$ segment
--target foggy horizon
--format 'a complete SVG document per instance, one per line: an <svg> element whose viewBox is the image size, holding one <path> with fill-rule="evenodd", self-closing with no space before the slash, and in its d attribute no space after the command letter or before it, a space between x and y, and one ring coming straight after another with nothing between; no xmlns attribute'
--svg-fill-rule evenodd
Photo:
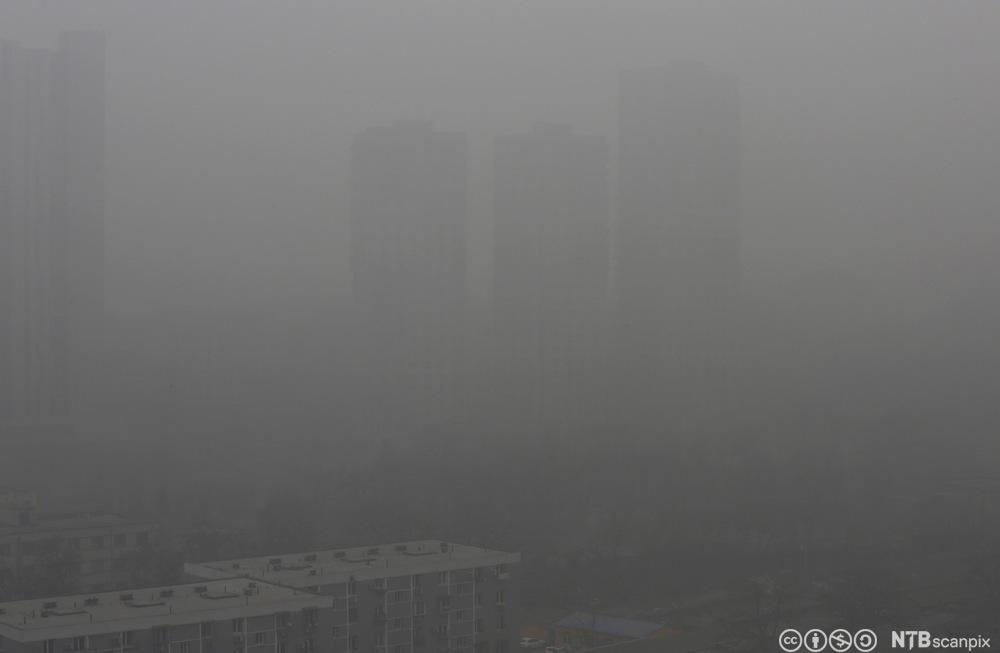
<svg viewBox="0 0 1000 653"><path fill-rule="evenodd" d="M735 637L749 650L773 650L781 623L915 627L936 615L888 600L936 583L970 583L964 598L946 601L951 628L995 627L1000 516L997 506L1000 247L1000 5L985 2L597 0L270 3L263 0L51 2L0 0L0 339L0 488L19 488L0 500L0 602L86 588L88 576L32 577L4 557L5 507L20 502L39 512L117 513L160 532L129 576L134 588L192 580L182 564L436 540L492 551L481 568L515 564L511 625L547 624L562 653L591 650L552 625L573 611L646 618L697 636L676 653ZM757 608L755 636L664 615L724 590Z"/></svg>

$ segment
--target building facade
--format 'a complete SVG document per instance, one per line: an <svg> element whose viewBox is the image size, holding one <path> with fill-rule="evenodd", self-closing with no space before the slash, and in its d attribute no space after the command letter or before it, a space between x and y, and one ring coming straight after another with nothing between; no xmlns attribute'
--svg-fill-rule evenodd
<svg viewBox="0 0 1000 653"><path fill-rule="evenodd" d="M619 173L615 284L621 376L635 399L623 408L640 429L665 425L664 414L673 415L676 427L693 428L708 415L721 413L732 363L734 325L737 315L740 275L739 175L740 163L739 94L738 79L696 63L679 63L669 67L625 72L620 77Z"/></svg>
<svg viewBox="0 0 1000 653"><path fill-rule="evenodd" d="M158 529L155 523L133 521L114 514L37 515L35 497L31 493L10 489L0 490L0 595L19 597L36 596L51 580L60 586L68 585L75 591L100 591L129 585L142 563L141 553L155 541Z"/></svg>
<svg viewBox="0 0 1000 653"><path fill-rule="evenodd" d="M332 650L331 599L310 593L243 578L236 578L201 583L108 593L80 595L0 604L0 650L4 653L62 653L66 652L133 653L291 653Z"/></svg>
<svg viewBox="0 0 1000 653"><path fill-rule="evenodd" d="M496 397L503 402L506 414L526 416L530 426L542 426L548 431L578 427L587 422L587 411L601 395L598 380L606 373L607 322L609 314L609 278L611 263L609 184L609 160L607 146L602 137L575 134L569 125L540 124L527 133L499 137L495 140L493 227L494 261L494 329L496 337Z"/></svg>
<svg viewBox="0 0 1000 653"><path fill-rule="evenodd" d="M322 595L331 598L331 620L332 648L324 649L339 652L359 650L380 653L417 653L421 651L472 653L510 653L517 645L520 622L519 600L520 555L437 541L419 541L377 546L185 565L185 573L194 578L217 579L234 574Z"/></svg>
<svg viewBox="0 0 1000 653"><path fill-rule="evenodd" d="M61 35L57 50L28 49L9 41L0 45L0 279L0 423L67 423L87 409L93 377L99 368L104 302L104 190L105 110L104 37L98 33L74 32Z"/></svg>
<svg viewBox="0 0 1000 653"><path fill-rule="evenodd" d="M351 150L351 248L359 387L364 430L390 434L453 420L459 409L463 343L466 312L468 212L467 183L467 144L464 134L436 131L429 122L413 121L367 129L355 138Z"/></svg>

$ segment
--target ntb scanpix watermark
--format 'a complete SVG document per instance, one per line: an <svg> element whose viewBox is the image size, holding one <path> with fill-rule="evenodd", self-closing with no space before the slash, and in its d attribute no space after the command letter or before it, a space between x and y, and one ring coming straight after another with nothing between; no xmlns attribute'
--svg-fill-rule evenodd
<svg viewBox="0 0 1000 653"><path fill-rule="evenodd" d="M795 629L786 629L779 634L779 647L786 653L796 653L803 651L810 653L818 653L829 650L833 653L847 653L854 650L860 653L871 653L878 646L878 637L872 629L861 629L852 633L845 629L836 629L828 633L822 629L814 628L802 633ZM928 631L908 630L893 630L890 639L891 648L907 650L942 649L972 651L990 649L990 638L977 635L967 636L935 636Z"/></svg>

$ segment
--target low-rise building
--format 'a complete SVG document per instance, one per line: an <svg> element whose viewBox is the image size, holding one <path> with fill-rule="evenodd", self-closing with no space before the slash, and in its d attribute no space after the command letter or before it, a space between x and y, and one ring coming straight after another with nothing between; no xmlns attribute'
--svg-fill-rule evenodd
<svg viewBox="0 0 1000 653"><path fill-rule="evenodd" d="M332 650L331 599L295 589L243 578L233 578L194 584L13 602L0 604L0 650L4 653L285 653Z"/></svg>
<svg viewBox="0 0 1000 653"><path fill-rule="evenodd" d="M37 503L32 493L7 488L0 491L0 588L17 587L18 598L28 598L32 595L30 583L18 582L44 572L51 572L54 565L69 565L64 574L69 591L102 591L124 586L130 582L138 552L152 542L158 526L150 522L134 521L116 514L92 514L46 515L37 512Z"/></svg>
<svg viewBox="0 0 1000 653"><path fill-rule="evenodd" d="M338 653L354 650L372 651L376 653L412 653L422 651L461 653L509 653L517 646L520 618L518 602L520 555L516 554L432 540L345 549L319 551L184 565L186 574L195 578L216 579L236 575L332 597L332 650Z"/></svg>

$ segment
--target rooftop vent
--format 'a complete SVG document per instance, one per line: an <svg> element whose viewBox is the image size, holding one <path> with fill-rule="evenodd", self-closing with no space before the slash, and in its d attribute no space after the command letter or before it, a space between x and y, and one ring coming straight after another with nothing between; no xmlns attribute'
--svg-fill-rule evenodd
<svg viewBox="0 0 1000 653"><path fill-rule="evenodd" d="M53 601L43 602L43 609L53 609L57 607L57 602Z"/></svg>
<svg viewBox="0 0 1000 653"><path fill-rule="evenodd" d="M85 606L94 606L99 604L99 599L96 597L90 597L92 598L87 598L84 602Z"/></svg>
<svg viewBox="0 0 1000 653"><path fill-rule="evenodd" d="M202 586L196 586L194 589L195 592L199 594L204 594L208 592L208 587L204 585L200 585Z"/></svg>
<svg viewBox="0 0 1000 653"><path fill-rule="evenodd" d="M170 597L174 596L174 590L172 589L165 589L160 591L159 595L161 596L159 597Z"/></svg>

